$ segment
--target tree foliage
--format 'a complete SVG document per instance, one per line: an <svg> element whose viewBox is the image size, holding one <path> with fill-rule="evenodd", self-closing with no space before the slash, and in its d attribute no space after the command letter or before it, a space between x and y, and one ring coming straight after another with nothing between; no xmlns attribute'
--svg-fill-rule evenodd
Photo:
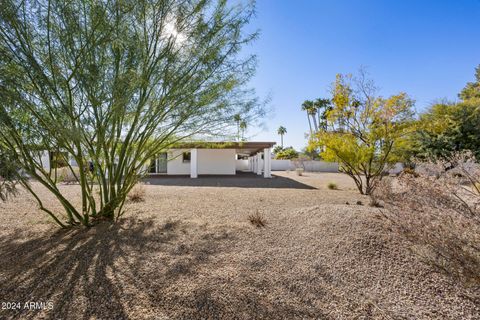
<svg viewBox="0 0 480 320"><path fill-rule="evenodd" d="M417 154L421 157L449 158L454 153L466 150L470 150L475 154L478 159L480 156L480 65L476 70L476 82L468 83L459 95L463 100L457 103L447 102L436 103L429 108L426 112L421 115L419 123Z"/></svg>
<svg viewBox="0 0 480 320"><path fill-rule="evenodd" d="M278 159L287 160L294 159L298 158L298 152L292 147L286 147L288 148L283 148L275 153L275 158Z"/></svg>
<svg viewBox="0 0 480 320"><path fill-rule="evenodd" d="M478 157L480 157L480 104L471 100L459 103L442 103L433 105L428 111L421 115L418 135L419 149L417 153L422 157L426 157L445 158L456 152L466 150L471 150Z"/></svg>
<svg viewBox="0 0 480 320"><path fill-rule="evenodd" d="M406 94L402 93L385 98L376 95L376 89L372 81L367 79L366 74L362 71L356 79L349 75L337 75L332 91L332 98L333 108L327 112L327 119L333 126L332 130L318 132L315 140L312 140L313 147L324 151L320 154L325 161L335 161L339 162L343 171L354 179L359 191L363 194L370 194L386 169L399 160L398 153L394 152L411 131L413 116L413 102Z"/></svg>
<svg viewBox="0 0 480 320"><path fill-rule="evenodd" d="M35 195L41 209L63 227L76 224L91 225L93 219L120 217L127 194L145 172L151 158L181 139L229 132L234 114L241 114L244 121L252 121L264 113L253 92L245 87L255 68L255 56L239 56L240 48L255 39L256 35L242 32L254 12L251 5L230 6L224 1L137 0L105 1L71 0L4 0L0 10L0 88L2 103L0 107L0 143L4 145L21 168L55 195L65 210L65 217L49 210L28 185L24 186ZM60 151L81 187L81 207L77 207L63 195L51 171L44 168L41 156L44 151ZM77 171L71 163L76 163Z"/></svg>
<svg viewBox="0 0 480 320"><path fill-rule="evenodd" d="M462 100L479 99L480 99L480 64L475 70L475 82L469 82L465 87L460 93L459 96Z"/></svg>

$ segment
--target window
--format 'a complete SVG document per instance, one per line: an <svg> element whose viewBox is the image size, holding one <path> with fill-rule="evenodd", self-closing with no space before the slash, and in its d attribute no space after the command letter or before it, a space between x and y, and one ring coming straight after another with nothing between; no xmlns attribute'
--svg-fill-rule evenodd
<svg viewBox="0 0 480 320"><path fill-rule="evenodd" d="M184 152L182 156L183 158L183 163L189 163L191 159L191 152Z"/></svg>
<svg viewBox="0 0 480 320"><path fill-rule="evenodd" d="M156 164L156 160L154 157L150 162L149 173L156 173L157 171Z"/></svg>

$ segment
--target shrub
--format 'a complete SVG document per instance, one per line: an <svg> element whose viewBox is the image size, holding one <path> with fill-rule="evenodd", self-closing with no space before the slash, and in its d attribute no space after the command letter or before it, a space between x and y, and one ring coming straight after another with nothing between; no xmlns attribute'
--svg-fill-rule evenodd
<svg viewBox="0 0 480 320"><path fill-rule="evenodd" d="M382 208L383 206L373 194L370 197L370 199L369 206L378 208Z"/></svg>
<svg viewBox="0 0 480 320"><path fill-rule="evenodd" d="M480 194L470 187L480 182L480 167L471 153L454 154L447 160L432 161L421 164L423 170L416 177L410 174L403 174L396 178L388 178L383 181L374 193L375 199L381 201L387 210L382 210L383 214L391 221L395 229L412 242L414 251L435 267L442 271L466 281L471 281L480 285Z"/></svg>
<svg viewBox="0 0 480 320"><path fill-rule="evenodd" d="M80 172L78 167L72 167L72 169L69 168L71 167L60 167L62 168L52 169L51 176L51 178L57 182L57 183L74 184L79 182L79 172Z"/></svg>
<svg viewBox="0 0 480 320"><path fill-rule="evenodd" d="M409 174L415 176L413 177L418 177L419 175L415 170L415 169L407 167L402 170L401 174Z"/></svg>
<svg viewBox="0 0 480 320"><path fill-rule="evenodd" d="M336 183L334 182L329 182L327 186L329 188L327 189L334 190L338 190L338 187Z"/></svg>
<svg viewBox="0 0 480 320"><path fill-rule="evenodd" d="M278 152L275 153L275 158L278 159L288 160L289 159L294 159L298 157L298 152L291 147L289 147L278 151Z"/></svg>
<svg viewBox="0 0 480 320"><path fill-rule="evenodd" d="M5 151L0 145L0 201L6 201L9 196L14 196L18 194L18 191L16 187L21 177L19 173L19 168L16 163L14 159L12 159L10 154Z"/></svg>
<svg viewBox="0 0 480 320"><path fill-rule="evenodd" d="M138 184L134 186L128 194L127 196L129 201L134 202L141 202L145 201L145 197L146 193L145 187L141 184Z"/></svg>
<svg viewBox="0 0 480 320"><path fill-rule="evenodd" d="M266 225L266 220L264 216L263 216L257 209L255 213L248 216L248 218L251 224L259 228L261 227L265 227Z"/></svg>

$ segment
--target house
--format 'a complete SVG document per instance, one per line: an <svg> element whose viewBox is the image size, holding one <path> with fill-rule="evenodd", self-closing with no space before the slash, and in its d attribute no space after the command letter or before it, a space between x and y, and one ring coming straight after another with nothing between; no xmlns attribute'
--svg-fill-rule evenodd
<svg viewBox="0 0 480 320"><path fill-rule="evenodd" d="M234 175L238 172L253 172L266 178L271 178L271 149L276 142L190 142L176 145L165 152L161 153L151 161L148 173L152 175L188 175L192 178L196 178L200 175Z"/></svg>
<svg viewBox="0 0 480 320"><path fill-rule="evenodd" d="M174 145L151 160L149 166L145 168L149 175L188 175L192 178L196 178L200 175L234 175L238 172L253 172L266 178L271 178L271 149L276 142L188 142ZM51 166L60 163L60 166L66 166L68 158L68 164L74 167L77 165L76 161L66 153L43 151L40 156L39 160L42 166L46 170L50 170Z"/></svg>

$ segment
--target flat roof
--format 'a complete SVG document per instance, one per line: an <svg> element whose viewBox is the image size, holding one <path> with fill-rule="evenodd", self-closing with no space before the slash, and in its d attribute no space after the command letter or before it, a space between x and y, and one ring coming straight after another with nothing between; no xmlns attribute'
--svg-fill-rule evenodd
<svg viewBox="0 0 480 320"><path fill-rule="evenodd" d="M272 148L277 142L266 142L248 141L232 142L234 141L218 142L210 142L200 141L198 142L183 142L175 144L169 148L172 149L190 149L194 148L203 149L236 149L238 154L246 154L251 155L261 151L266 148Z"/></svg>

